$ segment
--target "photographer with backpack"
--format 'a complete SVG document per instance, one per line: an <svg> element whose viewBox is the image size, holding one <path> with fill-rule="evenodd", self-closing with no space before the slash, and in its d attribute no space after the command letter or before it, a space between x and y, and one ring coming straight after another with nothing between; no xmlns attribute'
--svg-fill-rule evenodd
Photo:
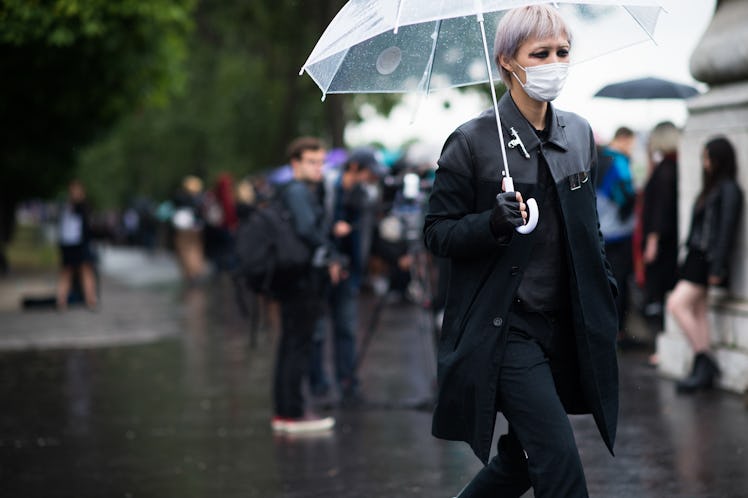
<svg viewBox="0 0 748 498"><path fill-rule="evenodd" d="M271 423L274 432L295 433L330 430L336 421L331 417L318 417L306 412L301 383L309 365L315 324L325 309L325 289L328 283L336 284L340 279L341 265L333 258L334 250L327 236L329 231L325 226L325 212L319 197L319 191L326 151L320 139L309 137L301 137L293 141L288 147L288 155L293 172L293 179L278 192L280 202L288 210L294 232L309 247L311 256L306 266L276 292L280 305L281 333L277 353L273 385L274 414Z"/></svg>

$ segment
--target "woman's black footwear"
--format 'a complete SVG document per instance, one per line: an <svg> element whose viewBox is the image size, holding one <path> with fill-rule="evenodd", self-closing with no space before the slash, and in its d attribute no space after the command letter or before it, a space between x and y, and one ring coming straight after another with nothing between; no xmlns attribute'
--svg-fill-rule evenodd
<svg viewBox="0 0 748 498"><path fill-rule="evenodd" d="M720 375L720 371L715 361L707 353L698 353L694 360L694 365L691 374L686 378L676 383L676 388L678 392L685 393L690 393L702 389L708 389L712 387L716 378Z"/></svg>

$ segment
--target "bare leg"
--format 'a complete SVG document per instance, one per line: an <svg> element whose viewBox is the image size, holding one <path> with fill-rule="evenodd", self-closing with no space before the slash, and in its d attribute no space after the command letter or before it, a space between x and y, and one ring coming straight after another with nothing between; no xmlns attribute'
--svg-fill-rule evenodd
<svg viewBox="0 0 748 498"><path fill-rule="evenodd" d="M710 336L707 312L707 288L681 279L667 300L667 308L687 337L695 353L703 352L710 350Z"/></svg>
<svg viewBox="0 0 748 498"><path fill-rule="evenodd" d="M711 350L711 330L708 318L708 302L705 290L704 298L698 302L695 310L699 325L698 329L702 335L698 339L698 345L695 346L695 352L705 352Z"/></svg>
<svg viewBox="0 0 748 498"><path fill-rule="evenodd" d="M88 263L83 263L80 268L81 280L85 301L88 308L95 308L97 304L97 297L95 275L92 266Z"/></svg>
<svg viewBox="0 0 748 498"><path fill-rule="evenodd" d="M63 267L59 276L57 290L57 307L59 310L63 310L67 309L68 297L72 283L73 269L69 267Z"/></svg>

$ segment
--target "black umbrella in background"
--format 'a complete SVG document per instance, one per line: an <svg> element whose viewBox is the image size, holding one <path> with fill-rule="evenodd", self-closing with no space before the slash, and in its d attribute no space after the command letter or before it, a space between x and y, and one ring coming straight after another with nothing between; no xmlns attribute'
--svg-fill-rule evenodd
<svg viewBox="0 0 748 498"><path fill-rule="evenodd" d="M596 92L594 97L604 97L620 99L685 99L700 94L699 90L692 86L659 78L651 77L646 77L606 85Z"/></svg>

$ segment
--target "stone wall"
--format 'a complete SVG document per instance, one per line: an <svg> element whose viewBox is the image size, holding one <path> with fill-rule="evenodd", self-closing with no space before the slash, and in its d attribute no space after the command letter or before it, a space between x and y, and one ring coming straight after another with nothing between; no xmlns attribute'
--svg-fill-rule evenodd
<svg viewBox="0 0 748 498"><path fill-rule="evenodd" d="M710 85L711 90L688 101L689 116L683 131L683 136L679 151L679 209L680 241L685 240L689 228L693 202L701 186L701 153L706 142L718 135L726 136L736 148L739 182L746 196L746 207L737 230L737 242L731 267L730 286L727 292L710 291L710 317L714 352L723 374L719 381L721 387L738 392L745 392L748 387L748 263L748 231L745 227L748 223L748 0L721 0L712 21L691 58L691 72L695 78ZM657 351L660 358L660 372L678 379L686 375L691 369L692 353L684 336L673 319L667 316L665 330L657 337Z"/></svg>

